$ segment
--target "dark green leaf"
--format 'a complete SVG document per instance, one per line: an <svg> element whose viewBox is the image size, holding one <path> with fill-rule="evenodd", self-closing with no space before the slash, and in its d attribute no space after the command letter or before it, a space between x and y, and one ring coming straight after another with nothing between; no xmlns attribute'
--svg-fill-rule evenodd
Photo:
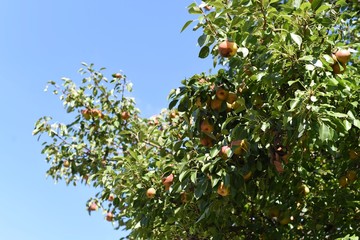
<svg viewBox="0 0 360 240"><path fill-rule="evenodd" d="M205 58L209 55L210 51L210 50L208 46L203 46L205 47L202 47L199 53L199 58Z"/></svg>
<svg viewBox="0 0 360 240"><path fill-rule="evenodd" d="M320 7L323 2L323 0L313 0L311 4L311 8L315 11Z"/></svg>

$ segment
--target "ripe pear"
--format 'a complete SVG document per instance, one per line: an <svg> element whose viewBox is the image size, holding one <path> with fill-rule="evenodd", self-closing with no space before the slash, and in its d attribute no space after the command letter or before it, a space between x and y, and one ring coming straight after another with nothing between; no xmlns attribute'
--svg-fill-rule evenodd
<svg viewBox="0 0 360 240"><path fill-rule="evenodd" d="M226 100L227 103L231 104L235 102L237 98L237 94L232 92L230 92L229 91L228 96Z"/></svg>
<svg viewBox="0 0 360 240"><path fill-rule="evenodd" d="M108 201L112 202L114 199L115 198L113 194L110 194L108 198Z"/></svg>
<svg viewBox="0 0 360 240"><path fill-rule="evenodd" d="M238 49L238 47L236 43L232 41L226 40L222 42L221 42L218 47L219 53L221 57L224 57L228 58L233 57L236 53Z"/></svg>
<svg viewBox="0 0 360 240"><path fill-rule="evenodd" d="M67 160L66 159L63 163L63 167L67 168L70 167L70 162Z"/></svg>
<svg viewBox="0 0 360 240"><path fill-rule="evenodd" d="M339 179L339 184L341 188L345 188L348 184L348 178L345 176L341 176Z"/></svg>
<svg viewBox="0 0 360 240"><path fill-rule="evenodd" d="M208 123L210 122L206 119L202 121L200 127L201 131L205 133L209 133L213 132L214 128L214 126L210 123Z"/></svg>
<svg viewBox="0 0 360 240"><path fill-rule="evenodd" d="M107 212L106 219L107 221L112 222L114 217L113 213L109 212Z"/></svg>
<svg viewBox="0 0 360 240"><path fill-rule="evenodd" d="M349 50L341 49L337 51L336 50L335 55L337 59L340 63L345 64L350 60L351 54Z"/></svg>
<svg viewBox="0 0 360 240"><path fill-rule="evenodd" d="M98 205L94 202L92 202L88 208L89 211L97 211L98 209Z"/></svg>
<svg viewBox="0 0 360 240"><path fill-rule="evenodd" d="M224 197L229 195L230 191L230 189L229 188L225 186L223 182L222 181L218 187L217 192L217 193L222 196Z"/></svg>
<svg viewBox="0 0 360 240"><path fill-rule="evenodd" d="M246 181L250 179L252 175L252 171L249 171L243 175L243 179Z"/></svg>
<svg viewBox="0 0 360 240"><path fill-rule="evenodd" d="M216 93L216 97L221 100L223 100L223 101L227 99L229 92L223 88L222 87L218 87L220 88L217 88Z"/></svg>
<svg viewBox="0 0 360 240"><path fill-rule="evenodd" d="M230 153L231 149L229 146L222 146L220 153L220 155L224 160L228 159L229 151Z"/></svg>
<svg viewBox="0 0 360 240"><path fill-rule="evenodd" d="M162 183L165 187L166 192L167 191L171 188L170 187L173 183L174 175L172 174L168 175L167 177L163 177L162 179Z"/></svg>
<svg viewBox="0 0 360 240"><path fill-rule="evenodd" d="M200 140L200 144L206 147L210 147L213 146L213 142L211 138L207 136L203 136L205 137L201 137Z"/></svg>
<svg viewBox="0 0 360 240"><path fill-rule="evenodd" d="M212 98L210 105L212 110L217 111L221 110L222 104L223 101L217 98L213 99Z"/></svg>
<svg viewBox="0 0 360 240"><path fill-rule="evenodd" d="M355 160L360 157L360 153L352 149L349 151L349 156L350 160Z"/></svg>
<svg viewBox="0 0 360 240"><path fill-rule="evenodd" d="M81 110L81 113L86 120L90 120L91 115L89 110L88 109L85 109Z"/></svg>
<svg viewBox="0 0 360 240"><path fill-rule="evenodd" d="M234 154L236 155L240 155L248 151L249 146L248 142L244 139L240 140L236 140L232 142L231 143L231 147L232 149Z"/></svg>
<svg viewBox="0 0 360 240"><path fill-rule="evenodd" d="M130 116L129 112L125 111L124 110L121 114L121 118L126 121L127 120L131 117Z"/></svg>
<svg viewBox="0 0 360 240"><path fill-rule="evenodd" d="M354 182L357 178L357 172L354 170L349 170L346 174L346 176L349 182L350 183Z"/></svg>
<svg viewBox="0 0 360 240"><path fill-rule="evenodd" d="M151 187L152 188L147 189L146 194L147 198L151 199L155 197L156 193L156 190L155 189Z"/></svg>

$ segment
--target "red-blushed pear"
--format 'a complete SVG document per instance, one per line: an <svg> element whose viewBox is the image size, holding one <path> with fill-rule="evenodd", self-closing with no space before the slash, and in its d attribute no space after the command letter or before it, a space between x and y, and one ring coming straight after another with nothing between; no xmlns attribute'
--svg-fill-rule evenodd
<svg viewBox="0 0 360 240"><path fill-rule="evenodd" d="M229 153L230 155L231 148L228 146L222 146L220 153L220 155L224 160L228 159Z"/></svg>
<svg viewBox="0 0 360 240"><path fill-rule="evenodd" d="M235 102L237 98L237 94L232 92L230 92L229 91L228 96L226 100L227 103L231 104Z"/></svg>
<svg viewBox="0 0 360 240"><path fill-rule="evenodd" d="M173 119L177 117L178 116L178 112L174 111L172 111L169 115L170 119Z"/></svg>
<svg viewBox="0 0 360 240"><path fill-rule="evenodd" d="M284 169L282 163L279 161L275 160L273 163L277 172L279 173L283 173L284 171Z"/></svg>
<svg viewBox="0 0 360 240"><path fill-rule="evenodd" d="M159 123L159 116L155 115L155 116L150 117L149 121L149 125L156 125L154 126L159 125L160 121Z"/></svg>
<svg viewBox="0 0 360 240"><path fill-rule="evenodd" d="M217 192L217 193L222 196L224 197L229 195L230 194L230 190L228 186L227 188L222 181L218 187Z"/></svg>
<svg viewBox="0 0 360 240"><path fill-rule="evenodd" d="M147 189L146 194L147 198L151 199L155 197L156 193L156 190L155 189L151 187L152 188Z"/></svg>
<svg viewBox="0 0 360 240"><path fill-rule="evenodd" d="M125 121L129 119L130 117L130 116L129 112L125 111L124 110L121 114L121 119L125 120Z"/></svg>
<svg viewBox="0 0 360 240"><path fill-rule="evenodd" d="M346 65L345 65L341 63L342 68L340 67L340 63L336 62L336 63L332 65L334 75L335 74L340 74L344 73L344 72L346 69Z"/></svg>
<svg viewBox="0 0 360 240"><path fill-rule="evenodd" d="M247 152L249 148L249 143L244 139L240 140L236 140L231 142L231 147L235 155L241 155Z"/></svg>
<svg viewBox="0 0 360 240"><path fill-rule="evenodd" d="M112 194L110 194L108 198L108 201L112 202L114 200L115 196Z"/></svg>
<svg viewBox="0 0 360 240"><path fill-rule="evenodd" d="M119 79L123 77L121 73L116 73L112 75L112 77L116 78L120 78Z"/></svg>
<svg viewBox="0 0 360 240"><path fill-rule="evenodd" d="M89 110L88 109L84 109L80 111L82 112L81 113L84 118L84 119L89 120L90 120L91 116L91 114Z"/></svg>
<svg viewBox="0 0 360 240"><path fill-rule="evenodd" d="M223 88L222 87L218 87L220 88L217 88L216 93L216 97L221 100L223 101L227 99L229 92Z"/></svg>
<svg viewBox="0 0 360 240"><path fill-rule="evenodd" d="M204 78L200 78L198 81L198 83L203 84L207 82L208 81Z"/></svg>
<svg viewBox="0 0 360 240"><path fill-rule="evenodd" d="M202 132L207 133L212 133L214 129L214 126L206 119L202 121L200 125L200 128Z"/></svg>
<svg viewBox="0 0 360 240"><path fill-rule="evenodd" d="M66 160L63 162L63 167L67 168L70 167L70 161Z"/></svg>
<svg viewBox="0 0 360 240"><path fill-rule="evenodd" d="M224 57L228 58L233 57L236 53L238 49L238 47L236 43L232 41L226 40L222 42L221 42L218 47L219 53L221 57Z"/></svg>
<svg viewBox="0 0 360 240"><path fill-rule="evenodd" d="M106 220L110 222L112 222L114 217L114 216L112 212L107 212L106 216Z"/></svg>
<svg viewBox="0 0 360 240"><path fill-rule="evenodd" d="M223 101L219 99L215 98L216 99L212 99L210 103L210 106L212 110L217 111L221 110L222 105Z"/></svg>
<svg viewBox="0 0 360 240"><path fill-rule="evenodd" d="M94 202L93 202L89 205L88 210L91 211L97 211L98 209L98 205Z"/></svg>
<svg viewBox="0 0 360 240"><path fill-rule="evenodd" d="M200 144L206 147L210 147L213 146L213 141L210 137L205 135L206 136L201 137L200 140Z"/></svg>
<svg viewBox="0 0 360 240"><path fill-rule="evenodd" d="M205 5L204 8L206 11L210 11L212 8L213 7L209 5Z"/></svg>
<svg viewBox="0 0 360 240"><path fill-rule="evenodd" d="M171 185L173 184L173 180L174 178L173 174L171 174L167 176L162 178L162 183L165 187L165 191L168 191L169 190Z"/></svg>
<svg viewBox="0 0 360 240"><path fill-rule="evenodd" d="M351 54L349 50L341 49L337 51L336 50L335 55L337 59L340 63L345 64L350 60Z"/></svg>
<svg viewBox="0 0 360 240"><path fill-rule="evenodd" d="M90 113L93 118L103 118L103 114L102 114L101 110L97 109L92 109L91 108Z"/></svg>
<svg viewBox="0 0 360 240"><path fill-rule="evenodd" d="M341 74L346 70L346 66L345 63L344 63L340 61L339 60L335 54L331 54L332 59L334 60L334 64L331 65L333 70L333 73L336 74ZM341 64L342 68L340 66Z"/></svg>

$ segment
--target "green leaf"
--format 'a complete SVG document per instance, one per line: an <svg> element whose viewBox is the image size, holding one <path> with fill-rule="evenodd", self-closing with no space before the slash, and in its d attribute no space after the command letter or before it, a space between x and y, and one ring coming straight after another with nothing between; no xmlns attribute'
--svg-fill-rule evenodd
<svg viewBox="0 0 360 240"><path fill-rule="evenodd" d="M189 174L189 170L185 170L187 171L182 171L179 176L179 181L182 182L185 177Z"/></svg>
<svg viewBox="0 0 360 240"><path fill-rule="evenodd" d="M173 109L174 105L175 107L178 101L177 98L176 100L172 100L169 104L169 110Z"/></svg>
<svg viewBox="0 0 360 240"><path fill-rule="evenodd" d="M216 157L219 153L220 151L217 147L213 147L210 152L210 157L212 158Z"/></svg>
<svg viewBox="0 0 360 240"><path fill-rule="evenodd" d="M334 117L341 118L346 118L349 116L347 114L339 113L340 112L327 111L327 114Z"/></svg>
<svg viewBox="0 0 360 240"><path fill-rule="evenodd" d="M231 122L237 119L239 119L239 116L234 116L232 117L228 117L224 122L221 127L222 130L226 129L227 125Z"/></svg>
<svg viewBox="0 0 360 240"><path fill-rule="evenodd" d="M349 131L351 129L352 125L349 121L345 120L343 120L343 124L345 128L346 131Z"/></svg>
<svg viewBox="0 0 360 240"><path fill-rule="evenodd" d="M313 71L315 68L315 66L311 64L306 64L305 67L305 69L309 71Z"/></svg>
<svg viewBox="0 0 360 240"><path fill-rule="evenodd" d="M333 129L332 129L327 125L322 122L320 125L319 132L319 137L322 142L323 140L323 142L332 140L334 132L333 133Z"/></svg>
<svg viewBox="0 0 360 240"><path fill-rule="evenodd" d="M133 159L137 160L138 158L138 154L137 154L133 151L130 149L128 149L128 151Z"/></svg>
<svg viewBox="0 0 360 240"><path fill-rule="evenodd" d="M315 11L320 7L323 2L323 0L313 0L313 2L311 4L311 8Z"/></svg>
<svg viewBox="0 0 360 240"><path fill-rule="evenodd" d="M208 180L207 179L203 179L200 183L200 184L197 185L195 189L194 196L197 200L198 199L203 195L207 188L208 182Z"/></svg>
<svg viewBox="0 0 360 240"><path fill-rule="evenodd" d="M198 39L198 43L200 47L202 47L206 41L207 37L207 35L206 34L202 34Z"/></svg>
<svg viewBox="0 0 360 240"><path fill-rule="evenodd" d="M299 98L295 98L297 99L291 100L290 105L290 111L294 110L298 105L300 103L300 99Z"/></svg>
<svg viewBox="0 0 360 240"><path fill-rule="evenodd" d="M193 171L191 174L190 179L192 183L196 183L197 175L197 171Z"/></svg>
<svg viewBox="0 0 360 240"><path fill-rule="evenodd" d="M199 53L199 58L205 58L209 55L210 51L210 48L207 46L203 46L205 47L202 47Z"/></svg>
<svg viewBox="0 0 360 240"><path fill-rule="evenodd" d="M244 47L240 47L239 49L238 47L238 52L241 52L242 53L244 58L246 58L248 56L249 52L249 50L248 49Z"/></svg>
<svg viewBox="0 0 360 240"><path fill-rule="evenodd" d="M298 59L298 60L305 61L313 61L314 57L313 59L313 56L309 55L305 56L304 56Z"/></svg>
<svg viewBox="0 0 360 240"><path fill-rule="evenodd" d="M182 28L180 32L183 32L193 21L194 20L190 20L186 22Z"/></svg>
<svg viewBox="0 0 360 240"><path fill-rule="evenodd" d="M302 0L293 0L293 7L295 8L299 8L301 4Z"/></svg>
<svg viewBox="0 0 360 240"><path fill-rule="evenodd" d="M202 12L202 10L197 6L192 6L194 7L190 7L188 10L189 13L192 14L201 14Z"/></svg>
<svg viewBox="0 0 360 240"><path fill-rule="evenodd" d="M356 119L353 120L353 125L358 128L360 129L360 120Z"/></svg>
<svg viewBox="0 0 360 240"><path fill-rule="evenodd" d="M349 118L354 120L355 118L354 114L349 110L347 113L347 114L349 117Z"/></svg>
<svg viewBox="0 0 360 240"><path fill-rule="evenodd" d="M302 43L302 39L301 36L298 35L294 33L290 33L292 40L299 46L299 50L300 48Z"/></svg>
<svg viewBox="0 0 360 240"><path fill-rule="evenodd" d="M258 171L262 171L263 168L262 163L261 161L257 161L256 166Z"/></svg>
<svg viewBox="0 0 360 240"><path fill-rule="evenodd" d="M180 102L178 106L178 111L182 112L186 112L188 110L189 106L189 100L188 96L184 96L180 101Z"/></svg>
<svg viewBox="0 0 360 240"><path fill-rule="evenodd" d="M316 11L316 15L317 15L329 9L330 9L331 6L329 5L321 5Z"/></svg>
<svg viewBox="0 0 360 240"><path fill-rule="evenodd" d="M206 218L209 214L209 208L206 208L206 209L202 215L197 219L196 223L199 223L202 219Z"/></svg>

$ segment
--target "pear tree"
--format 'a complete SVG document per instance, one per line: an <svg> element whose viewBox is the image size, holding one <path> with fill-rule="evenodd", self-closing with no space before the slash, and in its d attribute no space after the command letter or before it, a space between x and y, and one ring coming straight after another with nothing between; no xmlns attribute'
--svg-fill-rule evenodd
<svg viewBox="0 0 360 240"><path fill-rule="evenodd" d="M81 81L64 78L61 83L49 82L49 88L59 97L72 120L67 123L58 123L50 117L42 117L36 122L33 134L38 135L43 144L43 152L49 165L47 174L57 181L65 181L68 185L88 184L100 191L86 203L89 211L102 210L106 220L113 223L115 228L129 230L128 239L351 239L357 239L360 231L360 105L360 3L356 0L224 0L210 0L199 3L194 2L187 7L192 19L185 23L181 31L191 27L201 33L197 41L200 47L198 58L213 58L214 74L200 73L182 80L179 87L170 91L169 106L160 113L150 118L144 118L128 93L133 87L123 72L106 77L104 68L97 70L93 64L83 64Z"/></svg>

